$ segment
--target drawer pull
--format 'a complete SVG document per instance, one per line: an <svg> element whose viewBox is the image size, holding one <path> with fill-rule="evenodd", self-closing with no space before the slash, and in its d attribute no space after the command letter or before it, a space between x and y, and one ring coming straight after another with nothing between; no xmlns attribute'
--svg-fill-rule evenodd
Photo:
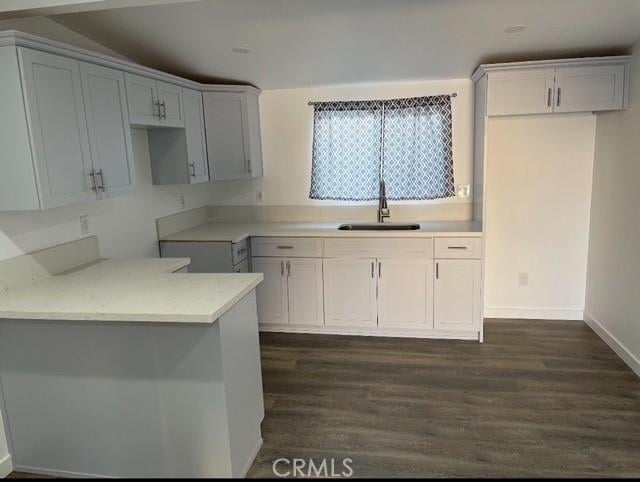
<svg viewBox="0 0 640 482"><path fill-rule="evenodd" d="M448 246L447 249L460 250L466 250L469 248L466 246Z"/></svg>
<svg viewBox="0 0 640 482"><path fill-rule="evenodd" d="M294 249L294 247L292 246L286 246L280 245L276 247L278 248L276 249Z"/></svg>
<svg viewBox="0 0 640 482"><path fill-rule="evenodd" d="M247 248L242 248L237 251L237 255L239 255L243 254L247 252Z"/></svg>

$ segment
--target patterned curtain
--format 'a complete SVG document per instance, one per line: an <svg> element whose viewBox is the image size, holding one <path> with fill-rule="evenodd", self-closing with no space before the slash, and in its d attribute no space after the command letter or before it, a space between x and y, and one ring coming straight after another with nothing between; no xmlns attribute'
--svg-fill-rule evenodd
<svg viewBox="0 0 640 482"><path fill-rule="evenodd" d="M449 95L391 100L384 103L383 153L382 160L382 176L385 181L387 197L392 200L424 200L446 198L455 195L453 166L451 101Z"/></svg>
<svg viewBox="0 0 640 482"><path fill-rule="evenodd" d="M310 198L315 199L363 201L377 199L380 178L385 180L388 198L392 200L420 200L450 197L455 194L453 172L452 143L452 120L450 95L376 101L332 102L317 103L314 107L314 129L311 186Z"/></svg>
<svg viewBox="0 0 640 482"><path fill-rule="evenodd" d="M380 178L382 110L381 102L375 101L356 101L352 102L326 102L315 105L310 199L365 201L377 199Z"/></svg>

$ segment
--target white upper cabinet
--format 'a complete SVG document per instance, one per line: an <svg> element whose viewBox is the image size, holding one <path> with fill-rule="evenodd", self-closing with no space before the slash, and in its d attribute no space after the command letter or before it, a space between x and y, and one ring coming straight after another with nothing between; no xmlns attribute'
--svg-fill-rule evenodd
<svg viewBox="0 0 640 482"><path fill-rule="evenodd" d="M183 100L184 128L155 128L149 129L148 134L153 183L157 185L174 184L192 184L210 181L206 156L202 94L198 91L183 88L182 96Z"/></svg>
<svg viewBox="0 0 640 482"><path fill-rule="evenodd" d="M93 171L90 154L89 141L83 101L79 62L68 58L20 47L18 51L22 76L23 94L26 107L37 181L40 208L50 208L97 200L91 179ZM20 112L4 113L16 116L25 115Z"/></svg>
<svg viewBox="0 0 640 482"><path fill-rule="evenodd" d="M182 92L182 88L173 84L165 82L157 81L157 95L159 103L159 110L161 118L161 125L168 127L184 127L184 116Z"/></svg>
<svg viewBox="0 0 640 482"><path fill-rule="evenodd" d="M206 132L206 139L210 173L212 180L225 180L253 178L262 176L262 155L258 98L256 93L248 92L203 92Z"/></svg>
<svg viewBox="0 0 640 482"><path fill-rule="evenodd" d="M378 279L378 325L386 328L397 327L420 328L433 328L433 261L429 259L377 259Z"/></svg>
<svg viewBox="0 0 640 482"><path fill-rule="evenodd" d="M557 68L555 74L555 84L556 92L554 108L554 112L570 112L610 110L623 109L624 102L625 65L604 65L602 66L580 67L567 67Z"/></svg>
<svg viewBox="0 0 640 482"><path fill-rule="evenodd" d="M486 112L488 116L577 112L589 112L624 109L626 105L626 92L629 82L629 58L624 56L593 59L575 59L564 61L550 62L546 61L515 64L482 65L473 76L476 83L487 73L487 105Z"/></svg>
<svg viewBox="0 0 640 482"><path fill-rule="evenodd" d="M130 123L137 126L166 127L184 127L184 115L182 93L182 88L176 85L129 73L125 73L127 97Z"/></svg>
<svg viewBox="0 0 640 482"><path fill-rule="evenodd" d="M554 73L554 68L549 69L522 69L490 73L488 87L488 108L489 115L504 115L549 113L553 111Z"/></svg>
<svg viewBox="0 0 640 482"><path fill-rule="evenodd" d="M209 182L209 173L206 150L204 117L203 106L202 93L194 90L183 89L184 119L190 183Z"/></svg>
<svg viewBox="0 0 640 482"><path fill-rule="evenodd" d="M134 187L135 170L130 129L127 108L124 76L122 72L93 64L81 63L80 68L91 154L97 191L100 197L110 197L131 192Z"/></svg>

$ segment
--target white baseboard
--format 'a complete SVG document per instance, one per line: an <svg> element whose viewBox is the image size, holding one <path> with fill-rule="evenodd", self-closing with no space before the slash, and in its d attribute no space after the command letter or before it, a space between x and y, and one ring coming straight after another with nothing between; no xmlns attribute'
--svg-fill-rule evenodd
<svg viewBox="0 0 640 482"><path fill-rule="evenodd" d="M5 457L0 460L0 478L5 478L13 471L12 460L10 455L6 455Z"/></svg>
<svg viewBox="0 0 640 482"><path fill-rule="evenodd" d="M533 308L520 308L498 307L485 307L484 314L484 318L501 318L524 319L566 320L583 320L584 315L584 311L579 309L555 309Z"/></svg>
<svg viewBox="0 0 640 482"><path fill-rule="evenodd" d="M636 356L617 339L603 324L588 313L585 312L584 321L611 349L625 362L638 377L640 377L640 359Z"/></svg>
<svg viewBox="0 0 640 482"><path fill-rule="evenodd" d="M382 329L377 327L373 328L349 328L333 326L309 326L278 324L260 324L258 329L262 332L276 332L287 333L341 335L354 336L389 337L411 338L442 339L478 340L482 338L479 331L448 331L434 330Z"/></svg>

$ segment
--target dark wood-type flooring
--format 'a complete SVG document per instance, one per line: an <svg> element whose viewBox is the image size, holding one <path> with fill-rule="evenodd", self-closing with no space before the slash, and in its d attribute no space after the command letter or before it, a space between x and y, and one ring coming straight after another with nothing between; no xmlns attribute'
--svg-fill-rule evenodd
<svg viewBox="0 0 640 482"><path fill-rule="evenodd" d="M584 323L569 321L509 320L486 320L485 344L461 341L305 335L261 333L266 416L262 426L264 445L250 472L251 477L273 476L272 462L280 457L310 459L317 465L325 458L335 458L339 469L342 458L350 457L355 477L480 476L509 477L640 476L640 380Z"/></svg>
<svg viewBox="0 0 640 482"><path fill-rule="evenodd" d="M273 477L272 462L279 458L313 459L317 466L324 459L335 459L338 472L343 458L351 458L355 477L428 477L459 476L501 477L640 476L640 379L582 322L525 320L486 320L485 344L462 341L261 333L261 339L266 415L262 426L264 445L248 476L253 477Z"/></svg>

